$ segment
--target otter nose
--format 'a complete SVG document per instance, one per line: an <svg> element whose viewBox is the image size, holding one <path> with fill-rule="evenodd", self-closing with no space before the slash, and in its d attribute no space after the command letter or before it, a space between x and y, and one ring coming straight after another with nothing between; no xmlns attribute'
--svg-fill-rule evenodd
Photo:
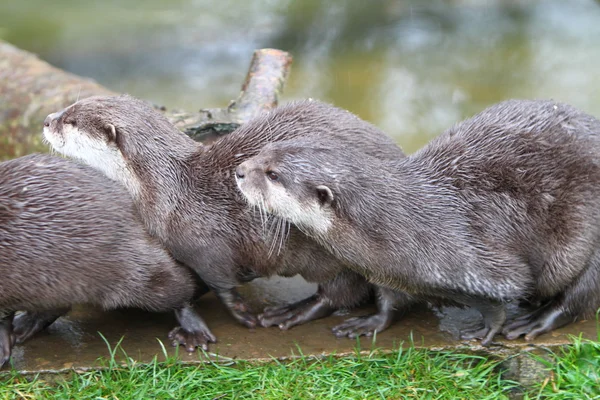
<svg viewBox="0 0 600 400"><path fill-rule="evenodd" d="M44 126L46 127L50 127L51 123L56 120L60 118L63 115L64 111L63 109L62 111L61 111L54 113L48 115L44 121Z"/></svg>
<svg viewBox="0 0 600 400"><path fill-rule="evenodd" d="M238 179L242 179L244 178L246 173L245 171L244 164L242 164L237 167L235 172Z"/></svg>

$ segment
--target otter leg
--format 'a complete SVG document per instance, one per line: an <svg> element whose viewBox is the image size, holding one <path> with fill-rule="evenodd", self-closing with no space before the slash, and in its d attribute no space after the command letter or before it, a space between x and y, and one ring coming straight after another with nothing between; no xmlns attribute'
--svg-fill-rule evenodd
<svg viewBox="0 0 600 400"><path fill-rule="evenodd" d="M168 336L172 341L173 346L183 345L188 352L193 352L197 346L205 350L208 350L208 343L215 343L216 339L204 321L191 305L187 304L181 308L174 311L180 325L169 332Z"/></svg>
<svg viewBox="0 0 600 400"><path fill-rule="evenodd" d="M320 284L318 290L317 294L295 303L283 306L267 308L258 317L260 322L263 327L277 325L280 329L285 330L297 325L303 324L312 320L327 317L340 308L351 308L356 306L365 301L371 292L371 285L361 276L351 271L343 271L330 281Z"/></svg>
<svg viewBox="0 0 600 400"><path fill-rule="evenodd" d="M13 330L16 342L18 344L22 343L30 338L37 333L45 329L53 323L56 319L65 314L70 310L70 306L65 308L55 309L38 312L25 312L18 315L13 319Z"/></svg>
<svg viewBox="0 0 600 400"><path fill-rule="evenodd" d="M406 311L408 306L416 300L405 292L397 291L381 287L377 287L377 304L378 312L371 315L351 318L336 326L332 330L336 337L344 337L355 338L359 336L371 336L376 332L381 332L391 325L391 323L402 316Z"/></svg>
<svg viewBox="0 0 600 400"><path fill-rule="evenodd" d="M13 343L14 345L14 336L12 330L12 323L14 315L14 312L4 312L0 311L0 368L10 359Z"/></svg>
<svg viewBox="0 0 600 400"><path fill-rule="evenodd" d="M258 320L245 300L239 293L236 288L240 281L239 277L234 274L241 269L242 275L251 274L248 270L241 267L234 261L234 257L231 253L232 250L222 246L215 245L213 246L202 246L195 249L195 254L185 264L191 267L199 276L205 285L213 291L220 300L226 307L230 314L240 323L249 328L253 328L257 326Z"/></svg>
<svg viewBox="0 0 600 400"><path fill-rule="evenodd" d="M568 288L549 303L528 316L527 323L516 326L507 326L503 331L506 338L512 340L524 335L527 341L533 340L538 336L575 321L578 317L586 315L593 315L600 306L600 265L600 249L595 254L587 266Z"/></svg>
<svg viewBox="0 0 600 400"><path fill-rule="evenodd" d="M506 312L504 304L502 303L486 300L471 300L464 302L468 305L478 310L482 314L484 322L484 328L478 329L461 331L461 339L472 339L476 338L481 339L481 345L485 347L490 345L494 337L502 328L506 320Z"/></svg>
<svg viewBox="0 0 600 400"><path fill-rule="evenodd" d="M255 328L258 323L257 317L251 312L250 308L244 299L239 293L235 287L226 290L220 289L213 290L216 294L225 305L233 317L239 322L249 328Z"/></svg>

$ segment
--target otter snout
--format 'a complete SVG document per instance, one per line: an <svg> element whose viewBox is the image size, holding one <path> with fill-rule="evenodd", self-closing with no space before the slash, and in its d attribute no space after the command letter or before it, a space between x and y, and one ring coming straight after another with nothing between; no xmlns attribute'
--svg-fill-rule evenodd
<svg viewBox="0 0 600 400"><path fill-rule="evenodd" d="M49 126L53 123L52 122L56 121L64 114L65 110L61 110L61 111L54 113L48 115L44 121L44 127L51 127Z"/></svg>

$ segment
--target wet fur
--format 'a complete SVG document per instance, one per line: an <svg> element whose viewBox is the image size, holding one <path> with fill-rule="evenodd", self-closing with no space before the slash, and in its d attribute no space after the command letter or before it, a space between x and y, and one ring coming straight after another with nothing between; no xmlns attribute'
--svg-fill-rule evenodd
<svg viewBox="0 0 600 400"><path fill-rule="evenodd" d="M131 192L149 231L161 240L177 259L193 269L218 294L238 321L252 328L257 322L234 290L239 284L257 277L274 275L291 276L299 274L309 281L321 283L322 306L326 308L352 307L365 299L370 291L370 286L317 243L303 235L295 227L276 225L268 234L270 223L260 211L250 209L236 187L234 172L239 163L254 155L267 143L298 137L308 137L318 140L322 137L335 137L350 148L356 146L374 156L393 158L403 157L403 153L391 140L376 128L350 113L316 101L298 102L281 107L248 123L209 146L198 144L175 128L160 114L143 102L128 96L90 98L81 101L61 112L53 129L45 133L56 150L83 160L123 183ZM65 124L78 130L75 134Z"/></svg>
<svg viewBox="0 0 600 400"><path fill-rule="evenodd" d="M520 328L514 325L505 330L506 337L513 338L525 333L529 339L581 317L592 317L600 305L600 121L567 105L551 101L512 100L497 104L448 130L412 156L393 162L370 157L357 151L341 156L337 143L313 143L302 139L268 145L254 158L241 165L248 175L244 184L250 194L259 187L265 193L276 185L286 188L288 202L271 205L271 212L288 219L373 283L416 296L437 296L476 307L483 313L488 329L477 333L487 345L504 321L503 303L514 300L540 301L545 305ZM333 197L323 202L314 189L321 185L328 186ZM278 171L279 182L266 184L265 169ZM310 210L314 215L298 214L295 209Z"/></svg>
<svg viewBox="0 0 600 400"><path fill-rule="evenodd" d="M89 167L48 155L35 154L0 163L0 313L6 317L4 323L11 332L12 314L16 311L28 311L14 321L27 337L48 325L73 305L87 303L99 305L106 309L121 307L134 307L156 311L167 311L180 308L193 297L195 286L191 273L185 267L177 265L159 243L147 234L128 193L121 187ZM0 342L0 364L8 359L11 345L3 350ZM11 342L22 340L12 337Z"/></svg>

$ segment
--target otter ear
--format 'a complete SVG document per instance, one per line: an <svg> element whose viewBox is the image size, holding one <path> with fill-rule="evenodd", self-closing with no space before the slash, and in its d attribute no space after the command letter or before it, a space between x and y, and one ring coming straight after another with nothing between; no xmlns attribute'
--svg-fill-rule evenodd
<svg viewBox="0 0 600 400"><path fill-rule="evenodd" d="M105 131L107 135L108 141L111 142L116 143L117 138L117 134L115 126L111 124L106 124L104 127Z"/></svg>
<svg viewBox="0 0 600 400"><path fill-rule="evenodd" d="M329 205L333 202L334 198L333 194L329 187L328 187L324 185L320 185L316 187L317 196L322 206L323 205Z"/></svg>

